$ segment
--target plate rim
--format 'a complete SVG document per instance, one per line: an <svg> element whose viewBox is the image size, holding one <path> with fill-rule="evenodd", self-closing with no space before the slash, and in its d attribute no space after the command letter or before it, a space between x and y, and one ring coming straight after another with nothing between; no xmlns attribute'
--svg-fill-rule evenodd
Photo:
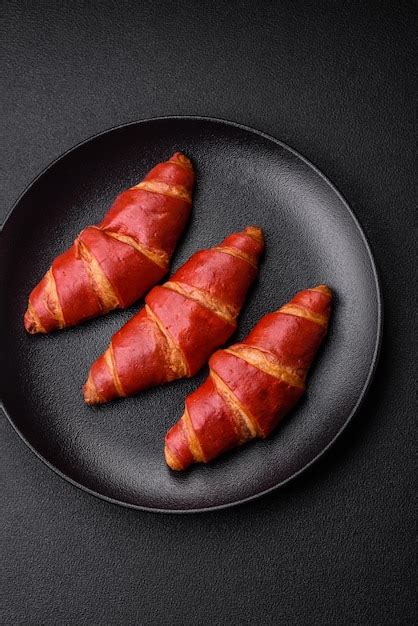
<svg viewBox="0 0 418 626"><path fill-rule="evenodd" d="M173 509L147 506L128 502L107 496L76 481L56 467L33 446L17 426L0 397L0 407L13 429L29 449L49 468L62 479L83 491L104 501L129 509L155 513L172 514L182 514L205 513L226 509L244 504L256 500L285 486L308 470L330 450L349 425L360 408L366 396L374 377L379 359L381 349L383 332L383 301L381 281L370 243L357 217L345 198L325 174L308 159L287 144L269 134L250 126L233 121L210 116L190 115L165 115L124 122L98 132L79 142L63 152L46 166L31 180L12 205L0 227L0 237L3 232L11 216L22 200L31 189L46 173L67 156L81 147L102 136L126 127L161 121L172 120L206 121L234 127L249 132L274 143L295 156L316 173L337 196L340 200L353 221L366 249L375 283L377 308L377 328L372 358L367 376L355 405L342 426L324 448L312 459L301 468L285 479L270 487L247 497L207 507Z"/></svg>

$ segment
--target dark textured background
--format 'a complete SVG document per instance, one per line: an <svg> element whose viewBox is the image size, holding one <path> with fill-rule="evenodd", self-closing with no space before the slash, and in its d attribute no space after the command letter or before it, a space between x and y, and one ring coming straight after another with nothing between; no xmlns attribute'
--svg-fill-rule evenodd
<svg viewBox="0 0 418 626"><path fill-rule="evenodd" d="M1 214L3 218L20 192L41 169L67 148L97 131L133 119L169 114L199 114L226 118L257 127L285 141L313 161L336 184L356 212L370 240L380 270L385 304L384 344L375 383L361 412L333 450L311 471L286 488L249 505L212 514L188 516L161 516L117 508L72 488L40 463L17 437L3 417L0 421L1 624L131 624L268 623L302 624L412 624L417 615L414 594L414 451L416 447L413 399L413 274L416 257L412 248L413 210L413 4L408 2L184 2L3 2L0 7L2 59L1 66Z"/></svg>

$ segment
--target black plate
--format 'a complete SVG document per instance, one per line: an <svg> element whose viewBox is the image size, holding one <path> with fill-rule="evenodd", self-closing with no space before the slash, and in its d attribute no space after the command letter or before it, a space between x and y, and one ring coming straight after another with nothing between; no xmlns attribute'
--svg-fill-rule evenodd
<svg viewBox="0 0 418 626"><path fill-rule="evenodd" d="M36 454L62 476L89 492L122 505L161 511L194 511L226 506L248 500L284 484L309 466L333 443L355 413L367 389L376 364L381 334L381 297L373 258L360 226L343 198L319 171L298 154L275 139L239 125L206 118L176 117L143 121L111 129L75 147L47 168L28 188L9 215L1 237L2 320L0 342L7 358L1 379L4 408L13 426ZM202 383L206 370L191 380L180 381L96 409L85 406L80 392L90 365L108 344L112 334L137 310L137 306L50 336L28 336L24 330L22 320L29 292L47 269L54 256L68 246L82 226L99 220L117 193L139 180L153 164L167 158L174 150L182 150L193 159L198 175L192 222L174 257L175 269L197 249L213 245L229 233L254 223L262 227L266 236L266 251L257 283L240 318L237 338L243 337L261 316L283 304L297 290L325 281L335 292L335 307L329 337L313 369L306 396L267 442L254 442L207 466L196 467L184 474L171 473L165 465L162 451L165 432L182 413L185 395Z"/></svg>

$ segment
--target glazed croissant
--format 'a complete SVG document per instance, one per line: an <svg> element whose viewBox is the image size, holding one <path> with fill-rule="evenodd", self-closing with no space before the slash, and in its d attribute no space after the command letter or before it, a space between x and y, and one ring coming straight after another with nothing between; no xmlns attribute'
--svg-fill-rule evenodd
<svg viewBox="0 0 418 626"><path fill-rule="evenodd" d="M230 235L218 246L195 253L164 285L155 287L147 294L144 307L114 335L106 352L92 365L84 389L84 400L90 404L104 403L117 397L132 395L151 386L194 375L204 364L212 352L229 338L236 328L236 320L251 284L256 276L258 261L264 246L262 231L255 227L248 227L244 231Z"/></svg>
<svg viewBox="0 0 418 626"><path fill-rule="evenodd" d="M118 196L102 221L97 225L87 227L79 234L70 249L56 257L47 273L30 294L28 307L24 319L25 328L30 333L45 333L77 324L85 320L108 312L113 309L128 307L166 274L171 256L190 215L192 191L195 177L191 162L182 153L175 153L169 160L154 167L142 182L123 192Z"/></svg>
<svg viewBox="0 0 418 626"><path fill-rule="evenodd" d="M209 360L210 374L205 383L188 396L183 416L167 433L165 443L165 460L172 470L184 470L193 463L208 462L228 450L254 438L264 438L268 436L287 412L291 409L303 394L307 372L326 333L330 315L332 295L330 289L323 284L314 288L301 291L287 304L277 311L264 316L243 341L228 348L215 352Z"/></svg>

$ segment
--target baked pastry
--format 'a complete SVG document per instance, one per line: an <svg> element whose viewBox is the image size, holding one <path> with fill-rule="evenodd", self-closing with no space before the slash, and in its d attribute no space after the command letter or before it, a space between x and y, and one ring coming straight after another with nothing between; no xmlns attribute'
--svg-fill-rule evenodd
<svg viewBox="0 0 418 626"><path fill-rule="evenodd" d="M200 462L206 463L230 449L254 438L266 438L273 430L287 412L291 410L304 392L307 372L327 331L330 316L332 295L330 289L325 284L296 293L293 299L278 310L263 317L243 341L213 354L209 361L210 374L206 381L186 398L184 415L167 433L165 443L165 460L172 470L183 470L192 464Z"/></svg>
<svg viewBox="0 0 418 626"><path fill-rule="evenodd" d="M149 387L162 384L179 378L193 376L203 365L215 349L226 342L235 330L237 317L244 302L247 292L257 273L258 261L264 246L262 231L255 227L248 227L243 231L230 235L220 244L213 248L196 252L165 284L153 288L145 297L145 306L114 335L106 352L92 365L84 389L84 400L90 404L104 403L116 398L135 394Z"/></svg>
<svg viewBox="0 0 418 626"><path fill-rule="evenodd" d="M113 309L129 307L167 273L171 256L189 218L195 177L191 161L178 151L169 160L154 167L141 182L118 196L101 222L82 231L68 250L56 257L47 273L30 294L28 306L24 319L25 328L30 333L46 333L54 330L76 325L90 318L107 313Z"/></svg>

